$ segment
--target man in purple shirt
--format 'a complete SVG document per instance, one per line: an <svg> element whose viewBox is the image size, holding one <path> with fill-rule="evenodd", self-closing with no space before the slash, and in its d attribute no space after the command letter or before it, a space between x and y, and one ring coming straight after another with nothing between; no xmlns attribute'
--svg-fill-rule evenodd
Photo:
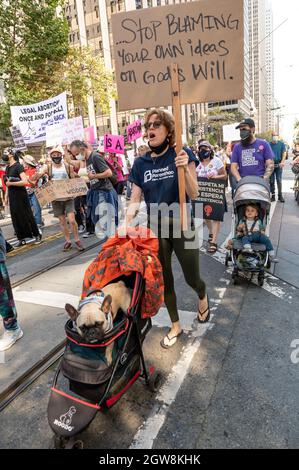
<svg viewBox="0 0 299 470"><path fill-rule="evenodd" d="M269 180L274 168L274 155L268 142L264 140L255 138L255 124L253 120L249 118L242 121L235 129L240 129L240 134L241 142L234 147L231 159L231 172L237 181L246 176L257 176Z"/></svg>

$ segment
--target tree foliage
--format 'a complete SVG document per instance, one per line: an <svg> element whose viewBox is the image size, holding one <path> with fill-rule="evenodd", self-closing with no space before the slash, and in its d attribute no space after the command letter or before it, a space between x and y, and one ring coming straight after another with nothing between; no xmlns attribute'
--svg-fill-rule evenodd
<svg viewBox="0 0 299 470"><path fill-rule="evenodd" d="M66 19L61 16L57 16L57 7L63 6L64 0L1 0L0 5L0 80L4 81L5 95L5 104L0 107L0 127L7 128L10 124L10 105L24 105L47 99L67 90L72 115L84 114L87 110L87 95L92 93L97 107L101 107L102 111L107 111L109 99L114 93L112 74L106 70L100 58L94 57L92 51L87 48L70 48L68 39L69 29Z"/></svg>
<svg viewBox="0 0 299 470"><path fill-rule="evenodd" d="M209 112L208 119L209 126L211 129L206 136L210 142L214 145L218 143L218 144L222 145L222 137L223 139L222 129L224 125L232 124L237 122L241 122L244 118L244 114L238 110L234 111L224 111L219 108L216 108Z"/></svg>

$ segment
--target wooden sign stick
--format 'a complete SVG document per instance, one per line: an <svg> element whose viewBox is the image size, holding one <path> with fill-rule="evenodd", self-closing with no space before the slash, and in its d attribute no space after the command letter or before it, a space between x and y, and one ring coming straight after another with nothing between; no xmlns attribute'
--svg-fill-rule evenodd
<svg viewBox="0 0 299 470"><path fill-rule="evenodd" d="M180 93L178 71L178 64L171 64L171 79L172 101L173 112L175 124L176 150L177 155L183 148L182 137L181 110ZM179 167L178 170L179 196L180 206L181 226L183 231L187 231L187 219L186 200L185 177L185 172L183 167Z"/></svg>

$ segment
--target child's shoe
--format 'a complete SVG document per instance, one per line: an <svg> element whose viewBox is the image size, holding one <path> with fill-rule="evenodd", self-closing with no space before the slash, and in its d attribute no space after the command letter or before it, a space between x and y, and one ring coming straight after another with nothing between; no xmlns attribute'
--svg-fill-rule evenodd
<svg viewBox="0 0 299 470"><path fill-rule="evenodd" d="M245 244L243 247L243 252L247 253L251 253L253 252L252 248L250 244Z"/></svg>

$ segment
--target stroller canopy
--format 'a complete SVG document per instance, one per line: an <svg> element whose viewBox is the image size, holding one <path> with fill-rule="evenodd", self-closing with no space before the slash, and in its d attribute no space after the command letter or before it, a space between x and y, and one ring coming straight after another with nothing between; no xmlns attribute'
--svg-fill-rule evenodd
<svg viewBox="0 0 299 470"><path fill-rule="evenodd" d="M254 177L248 176L241 179L236 188L233 203L235 207L248 203L250 201L254 201L261 204L265 208L269 209L271 205L270 192L269 184L266 181L259 177Z"/></svg>

